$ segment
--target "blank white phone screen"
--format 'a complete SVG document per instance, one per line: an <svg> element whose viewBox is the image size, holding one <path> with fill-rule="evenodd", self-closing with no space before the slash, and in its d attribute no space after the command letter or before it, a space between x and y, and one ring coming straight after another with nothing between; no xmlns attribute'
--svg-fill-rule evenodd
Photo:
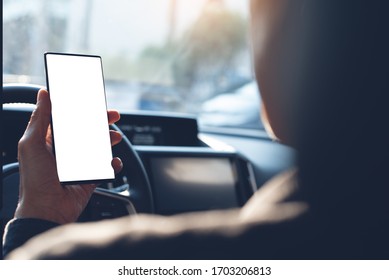
<svg viewBox="0 0 389 280"><path fill-rule="evenodd" d="M90 181L111 180L115 177L111 164L112 158L104 85L101 58L97 56L85 56L47 53L45 58L46 64L47 84L52 105L52 120L55 155L60 182L65 183Z"/></svg>

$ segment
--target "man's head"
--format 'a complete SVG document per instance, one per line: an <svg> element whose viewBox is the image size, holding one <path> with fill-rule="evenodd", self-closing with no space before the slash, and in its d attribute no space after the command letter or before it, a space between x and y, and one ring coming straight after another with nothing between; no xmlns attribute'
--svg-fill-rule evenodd
<svg viewBox="0 0 389 280"><path fill-rule="evenodd" d="M388 31L389 21L387 14L389 3L385 1L346 0L342 1L314 0L251 0L253 49L256 76L271 129L280 140L296 147L298 151L299 185L300 198L309 203L311 215L317 222L318 235L314 237L321 242L321 256L333 257L333 252L337 252L336 258L345 258L366 256L385 257L389 246L387 239L389 228L389 188L387 171L389 165L388 100L389 85L388 81L389 49Z"/></svg>

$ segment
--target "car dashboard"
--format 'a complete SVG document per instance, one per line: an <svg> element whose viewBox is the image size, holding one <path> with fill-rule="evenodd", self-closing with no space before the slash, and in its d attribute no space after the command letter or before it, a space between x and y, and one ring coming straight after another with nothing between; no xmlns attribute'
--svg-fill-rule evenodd
<svg viewBox="0 0 389 280"><path fill-rule="evenodd" d="M150 184L153 201L153 213L163 215L170 215L178 213L241 207L261 185L276 174L292 166L295 158L294 151L290 148L270 140L263 131L248 131L244 134L240 130L205 128L199 130L196 118L189 115L148 112L121 112L121 119L116 124L123 134L129 139L142 162ZM79 221L92 221L123 216L139 212L132 199L137 195L132 193L131 171L125 175L119 174L114 182L101 185L95 192ZM3 145L3 166L17 161L17 144L25 129L34 106L25 104L5 104L3 108L3 130L5 134ZM4 208L2 216L11 216L12 211L6 209L15 209L17 201L15 197L5 204L13 204ZM117 155L113 156L126 157L126 155ZM5 194L5 200L10 200Z"/></svg>

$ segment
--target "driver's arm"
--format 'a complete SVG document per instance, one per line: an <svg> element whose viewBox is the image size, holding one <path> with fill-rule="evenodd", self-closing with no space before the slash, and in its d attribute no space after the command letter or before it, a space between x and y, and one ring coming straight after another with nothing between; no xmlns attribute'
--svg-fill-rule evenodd
<svg viewBox="0 0 389 280"><path fill-rule="evenodd" d="M287 259L300 253L302 257L308 252L303 252L301 248L310 248L302 246L306 239L301 230L301 225L306 224L307 212L306 204L298 202L287 202L285 201L297 192L293 173L287 173L277 177L259 190L242 209L225 210L183 214L167 217L155 215L138 215L90 223L62 225L37 236L28 241L25 245L18 248L8 255L8 259L206 259L281 258Z"/></svg>

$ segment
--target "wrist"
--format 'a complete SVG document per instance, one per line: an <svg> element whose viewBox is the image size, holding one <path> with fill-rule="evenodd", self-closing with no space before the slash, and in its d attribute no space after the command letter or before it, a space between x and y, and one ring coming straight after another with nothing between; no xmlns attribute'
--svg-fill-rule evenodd
<svg viewBox="0 0 389 280"><path fill-rule="evenodd" d="M56 211L51 207L40 205L32 205L24 203L19 203L16 209L14 217L17 219L37 219L44 220L59 224L64 224L69 223L72 221L68 221L62 214L57 211Z"/></svg>

